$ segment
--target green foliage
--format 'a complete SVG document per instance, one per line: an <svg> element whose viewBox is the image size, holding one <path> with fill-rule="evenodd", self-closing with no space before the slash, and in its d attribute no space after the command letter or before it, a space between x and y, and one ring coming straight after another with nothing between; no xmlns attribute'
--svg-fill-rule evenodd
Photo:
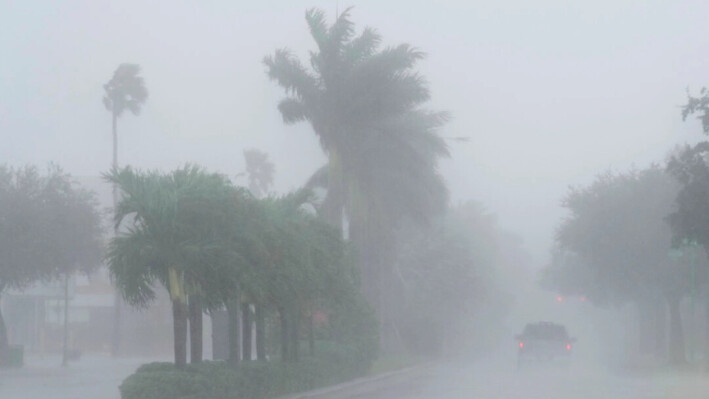
<svg viewBox="0 0 709 399"><path fill-rule="evenodd" d="M699 97L693 97L688 92L688 102L682 109L682 116L684 120L690 115L697 113L700 114L696 117L701 121L704 134L709 134L709 91L706 87L701 88Z"/></svg>
<svg viewBox="0 0 709 399"><path fill-rule="evenodd" d="M139 75L141 70L139 65L124 63L117 68L111 80L104 85L105 94L103 98L103 103L107 110L112 112L116 117L120 117L125 110L128 110L135 115L139 114L141 107L146 101L148 96L148 92L145 86L143 78Z"/></svg>
<svg viewBox="0 0 709 399"><path fill-rule="evenodd" d="M394 230L407 219L421 224L428 223L434 215L444 212L448 196L447 188L437 169L437 160L448 155L447 144L437 135L437 131L448 119L445 113L431 112L422 108L430 96L425 80L414 69L425 54L407 44L382 48L380 34L368 27L357 36L347 8L330 26L326 21L325 14L316 8L306 11L306 20L317 49L310 53L309 69L287 49L280 49L264 59L268 76L284 89L286 97L277 105L285 123L309 122L329 158L327 167L316 173L309 186L326 185L327 195L318 211L333 225L341 227L343 212L349 219L350 236L355 245L366 292L375 305L382 285L393 261Z"/></svg>
<svg viewBox="0 0 709 399"><path fill-rule="evenodd" d="M68 175L53 165L44 176L34 167L16 169L0 166L0 241L0 294L5 287L22 288L38 280L50 279L77 270L87 272L100 266L102 246L100 217L92 194L75 186Z"/></svg>
<svg viewBox="0 0 709 399"><path fill-rule="evenodd" d="M480 205L474 202L469 202L450 209L445 217L440 218L425 230L412 225L400 230L398 259L395 267L397 279L388 289L396 292L403 304L397 311L398 328L411 353L431 355L438 354L446 344L461 351L470 342L475 330L470 328L474 319L481 323L478 313L485 305L502 319L509 301L504 273L517 274L521 265L517 262L515 270L507 265L503 253L515 251L512 240L500 230L493 215L486 213ZM486 330L493 330L492 320L487 320Z"/></svg>
<svg viewBox="0 0 709 399"><path fill-rule="evenodd" d="M554 256L554 263L546 272L545 278L547 285L563 292L585 295L597 303L622 303L628 301L645 301L665 295L686 293L690 278L686 265L681 267L670 259L668 254L672 246L672 232L666 220L673 209L678 187L673 178L656 165L647 169L621 174L602 174L588 187L571 189L563 203L570 213L558 230L557 237L560 252Z"/></svg>
<svg viewBox="0 0 709 399"><path fill-rule="evenodd" d="M195 365L189 365L180 372L171 363L154 363L142 366L122 383L120 390L122 399L171 399L178 398L201 399L265 399L308 390L345 381L365 374L371 363L371 359L363 360L355 346L340 345L332 343L320 348L316 356L303 358L299 363L263 362L244 362L234 368L223 362L206 362Z"/></svg>
<svg viewBox="0 0 709 399"><path fill-rule="evenodd" d="M702 142L692 147L686 146L669 160L667 170L680 182L681 187L676 199L677 209L668 217L677 241L684 240L692 240L702 245L705 249L709 249L709 167L706 162L709 151L709 142Z"/></svg>
<svg viewBox="0 0 709 399"><path fill-rule="evenodd" d="M245 190L235 189L223 175L208 173L197 167L187 166L169 174L135 171L130 168L115 170L105 176L107 180L117 185L123 194L115 212L115 224L124 227L124 231L111 241L107 257L109 268L116 284L129 303L138 306L147 305L155 296L153 286L156 281L161 283L174 295L193 293L204 293L208 304L217 303L226 298L236 281L235 259L240 259L239 255L234 253L230 245L239 233L235 228L248 209L243 203L250 200ZM168 273L171 268L177 271L181 277L179 286L171 286Z"/></svg>

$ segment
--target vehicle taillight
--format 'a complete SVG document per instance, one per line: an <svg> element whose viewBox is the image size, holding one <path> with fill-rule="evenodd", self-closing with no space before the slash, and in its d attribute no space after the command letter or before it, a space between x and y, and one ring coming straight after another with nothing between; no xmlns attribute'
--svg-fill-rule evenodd
<svg viewBox="0 0 709 399"><path fill-rule="evenodd" d="M519 342L519 348L522 349L524 348L524 342Z"/></svg>
<svg viewBox="0 0 709 399"><path fill-rule="evenodd" d="M571 344L567 344L566 347L567 350L571 350Z"/></svg>

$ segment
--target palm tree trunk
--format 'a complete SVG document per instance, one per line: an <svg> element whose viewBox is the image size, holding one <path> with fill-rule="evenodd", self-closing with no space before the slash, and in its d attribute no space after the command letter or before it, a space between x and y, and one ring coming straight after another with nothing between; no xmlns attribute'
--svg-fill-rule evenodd
<svg viewBox="0 0 709 399"><path fill-rule="evenodd" d="M239 363L240 359L240 342L239 305L238 300L229 300L226 305L228 316L228 331L229 359L229 364L235 365Z"/></svg>
<svg viewBox="0 0 709 399"><path fill-rule="evenodd" d="M655 324L654 328L655 334L655 352L659 359L666 359L667 357L668 342L667 337L667 310L665 304L661 301L654 302L655 312Z"/></svg>
<svg viewBox="0 0 709 399"><path fill-rule="evenodd" d="M114 295L114 315L111 348L111 352L114 357L120 355L121 337L121 312L122 302L121 295L116 287ZM112 168L117 169L118 167L118 153L117 130L117 112L115 107L112 113L112 139L113 143L112 156ZM112 195L114 214L118 201L118 189L115 183L112 186ZM114 223L114 236L118 236L118 228Z"/></svg>
<svg viewBox="0 0 709 399"><path fill-rule="evenodd" d="M250 304L244 302L242 305L242 346L243 360L248 361L252 360L252 324L251 315Z"/></svg>
<svg viewBox="0 0 709 399"><path fill-rule="evenodd" d="M6 327L2 313L1 300L0 302L0 367L7 366L9 365L9 341ZM3 288L0 284L0 299L2 294Z"/></svg>
<svg viewBox="0 0 709 399"><path fill-rule="evenodd" d="M294 306L290 313L291 317L290 326L290 344L291 354L290 359L295 362L299 361L300 353L300 339L299 316L297 307L296 309Z"/></svg>
<svg viewBox="0 0 709 399"><path fill-rule="evenodd" d="M676 296L671 296L667 298L668 306L669 304L670 324L669 351L669 360L672 365L680 365L686 363L685 343L679 304L680 306L680 298Z"/></svg>
<svg viewBox="0 0 709 399"><path fill-rule="evenodd" d="M286 362L290 360L289 339L289 326L288 319L285 308L279 308L278 310L280 319L281 339L281 361Z"/></svg>
<svg viewBox="0 0 709 399"><path fill-rule="evenodd" d="M265 321L265 314L263 305L257 304L255 307L255 315L256 337L256 352L257 360L263 361L266 360L266 355L265 328L266 330Z"/></svg>
<svg viewBox="0 0 709 399"><path fill-rule="evenodd" d="M64 280L64 304L63 337L62 365L64 367L68 366L69 350L69 335L68 322L69 300L69 274L66 272Z"/></svg>
<svg viewBox="0 0 709 399"><path fill-rule="evenodd" d="M188 316L187 307L185 303L179 299L177 299L172 301L173 311L173 323L174 345L174 354L175 364L178 369L184 368L186 364L187 327L187 322Z"/></svg>
<svg viewBox="0 0 709 399"><path fill-rule="evenodd" d="M200 295L191 295L189 298L189 319L190 341L190 362L194 364L197 363L201 363L203 359L203 313Z"/></svg>
<svg viewBox="0 0 709 399"><path fill-rule="evenodd" d="M315 347L314 326L314 315L311 313L308 318L308 333L309 351L309 355L314 357L315 353Z"/></svg>

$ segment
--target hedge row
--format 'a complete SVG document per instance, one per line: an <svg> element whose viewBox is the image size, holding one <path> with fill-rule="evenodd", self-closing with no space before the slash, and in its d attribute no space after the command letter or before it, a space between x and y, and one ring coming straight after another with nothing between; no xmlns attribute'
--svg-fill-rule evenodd
<svg viewBox="0 0 709 399"><path fill-rule="evenodd" d="M189 365L183 370L176 369L172 363L151 363L142 366L122 383L120 389L121 399L264 399L313 389L342 382L364 375L371 365L371 359L353 346L331 345L321 349L315 357L305 357L296 363L246 361L234 367L224 362L210 361L195 365Z"/></svg>

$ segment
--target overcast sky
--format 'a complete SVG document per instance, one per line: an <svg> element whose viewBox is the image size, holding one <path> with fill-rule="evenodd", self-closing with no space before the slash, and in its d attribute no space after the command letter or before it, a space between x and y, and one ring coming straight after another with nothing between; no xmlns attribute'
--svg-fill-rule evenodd
<svg viewBox="0 0 709 399"><path fill-rule="evenodd" d="M471 137L467 144L454 144L453 157L441 165L455 202L475 198L499 216L500 224L522 236L539 267L545 262L555 227L563 216L559 203L569 185L587 184L594 175L609 169L623 170L661 160L675 144L702 139L697 121L682 123L679 107L686 99L685 89L709 85L709 2L699 1L406 1L339 1L339 9L354 4L352 17L358 27L372 25L383 35L385 44L411 43L429 54L419 69L429 80L433 96L431 108L450 111L454 118L441 134ZM303 57L313 47L303 18L306 7L320 6L332 17L338 7L337 1L70 1L0 1L0 162L12 165L57 163L76 176L95 176L108 169L111 155L110 116L101 103L102 86L121 62L140 63L151 95L140 117L124 116L119 123L119 162L145 168L171 169L188 161L232 175L243 170L242 149L255 147L268 152L277 165L276 187L280 192L299 186L325 160L309 125L284 126L275 107L283 92L267 79L260 59L277 48L287 46Z"/></svg>

